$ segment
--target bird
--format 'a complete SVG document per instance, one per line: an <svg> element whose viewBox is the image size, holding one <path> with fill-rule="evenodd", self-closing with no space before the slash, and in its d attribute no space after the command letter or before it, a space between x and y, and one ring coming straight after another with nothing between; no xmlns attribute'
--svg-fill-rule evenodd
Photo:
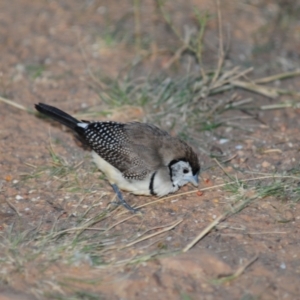
<svg viewBox="0 0 300 300"><path fill-rule="evenodd" d="M197 187L199 183L200 162L197 155L193 148L184 141L177 137L172 136L167 132L152 124L137 122L122 123L113 121L102 121L94 122L92 121L78 120L65 112L53 106L39 102L35 107L37 111L59 122L74 131L78 136L92 151L92 156L94 161L97 166L106 176L117 196L118 202L131 212L135 213L139 210L132 207L125 200L120 190L124 190L136 195L150 195L161 197L174 192L184 185L190 183Z"/></svg>

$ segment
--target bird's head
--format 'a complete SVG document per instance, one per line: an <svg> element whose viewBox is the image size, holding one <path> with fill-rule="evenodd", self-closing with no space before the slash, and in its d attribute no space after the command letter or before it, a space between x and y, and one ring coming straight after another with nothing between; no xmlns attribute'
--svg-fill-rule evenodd
<svg viewBox="0 0 300 300"><path fill-rule="evenodd" d="M173 186L177 186L180 187L188 183L192 183L193 185L197 187L199 183L199 177L198 179L200 168L199 163L196 165L191 165L191 163L190 162L183 159L178 159L180 160L174 160L169 164L170 174L171 179L173 184Z"/></svg>

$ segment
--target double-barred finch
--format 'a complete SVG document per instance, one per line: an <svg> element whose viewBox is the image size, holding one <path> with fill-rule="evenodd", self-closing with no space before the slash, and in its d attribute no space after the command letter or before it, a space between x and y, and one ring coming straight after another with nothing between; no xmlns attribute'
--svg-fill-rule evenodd
<svg viewBox="0 0 300 300"><path fill-rule="evenodd" d="M137 122L123 123L114 122L110 121L106 122L98 122L80 121L59 109L39 102L35 107L38 111L58 121L76 132L83 141L91 147L94 161L98 167L107 177L118 197L120 203L129 210L135 212L136 210L129 205L124 199L119 189L127 191L137 195L155 195L159 197L175 192L182 186L189 182L198 187L198 178L200 167L197 155L190 146L178 138L173 137L166 132L151 124Z"/></svg>

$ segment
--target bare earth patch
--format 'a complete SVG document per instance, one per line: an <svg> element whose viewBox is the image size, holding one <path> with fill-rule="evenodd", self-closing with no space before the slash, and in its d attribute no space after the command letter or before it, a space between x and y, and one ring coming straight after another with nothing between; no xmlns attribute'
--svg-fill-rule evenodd
<svg viewBox="0 0 300 300"><path fill-rule="evenodd" d="M221 1L224 52L222 68L217 66L220 56L217 8L211 1L167 1L163 7L161 1L144 1L140 4L99 1L46 1L13 0L0 2L0 97L9 101L0 103L0 299L283 299L299 299L300 261L299 251L300 217L300 168L299 51L299 20L293 15L300 11L299 5L289 1ZM89 152L68 130L36 114L32 109L38 101L56 106L83 119L114 120L125 122L136 120L154 122L191 143L199 153L202 170L199 190L187 185L177 193L161 199L123 194L130 204L141 209L141 214L132 214L121 207L114 206L115 195L104 177L93 164ZM213 63L215 69L206 73L210 79L200 81L199 52L193 53L193 34L199 24L193 5L201 12L208 10L211 16L204 28L202 60L205 69L210 70ZM284 80L285 75L265 82L255 82L253 78L261 78L284 73L291 77ZM184 44L173 32L177 27L190 44ZM12 106L11 102L20 104L25 110ZM252 73L240 74L252 66ZM168 13L172 16L172 23L168 23ZM242 82L248 84L240 89Z"/></svg>

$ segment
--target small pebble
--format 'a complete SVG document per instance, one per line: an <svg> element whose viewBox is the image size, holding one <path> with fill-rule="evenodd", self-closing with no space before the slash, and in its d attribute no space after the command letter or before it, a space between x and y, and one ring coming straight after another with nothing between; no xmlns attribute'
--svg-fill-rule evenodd
<svg viewBox="0 0 300 300"><path fill-rule="evenodd" d="M281 269L286 269L286 264L285 263L281 263L280 266Z"/></svg>
<svg viewBox="0 0 300 300"><path fill-rule="evenodd" d="M223 138L225 139L220 139L219 142L220 144L224 144L228 142L230 140L228 139Z"/></svg>
<svg viewBox="0 0 300 300"><path fill-rule="evenodd" d="M265 168L271 167L270 166L271 164L269 162L265 161L262 163L262 167Z"/></svg>

